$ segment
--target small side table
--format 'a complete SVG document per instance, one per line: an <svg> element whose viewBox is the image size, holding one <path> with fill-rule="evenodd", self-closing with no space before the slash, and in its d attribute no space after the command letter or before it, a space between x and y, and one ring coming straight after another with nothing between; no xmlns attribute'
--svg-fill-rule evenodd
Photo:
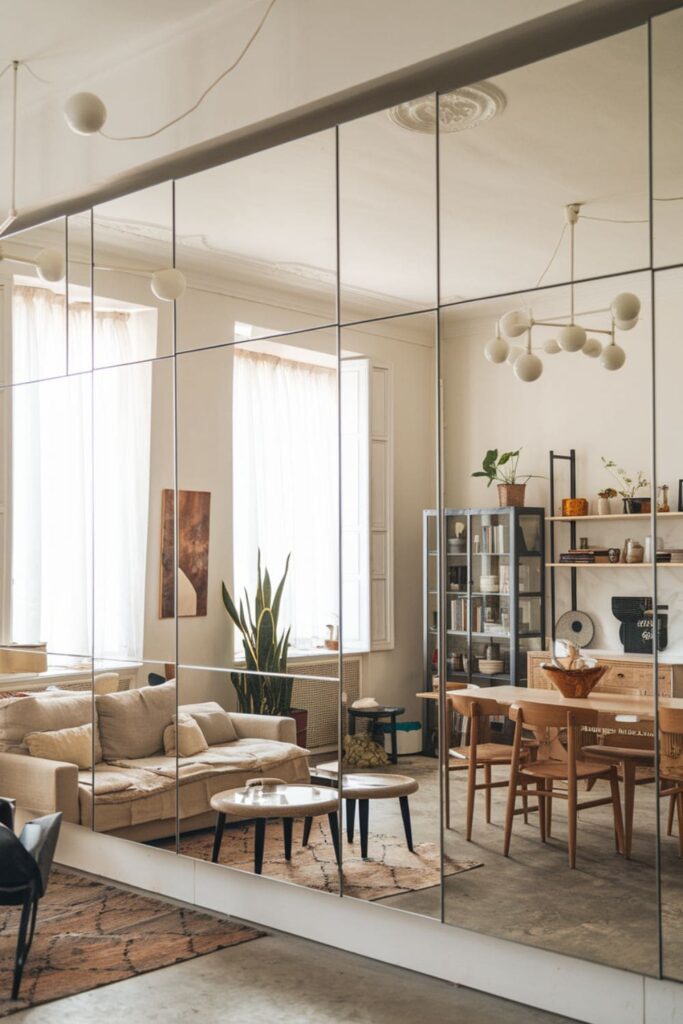
<svg viewBox="0 0 683 1024"><path fill-rule="evenodd" d="M375 708L348 708L349 724L349 735L355 735L356 729L356 719L365 718L375 723L388 717L390 723L391 751L390 761L394 764L398 764L396 720L398 716L405 713L405 707L380 706Z"/></svg>
<svg viewBox="0 0 683 1024"><path fill-rule="evenodd" d="M285 860L291 860L293 818L302 817L311 822L313 816L327 814L337 863L340 859L338 819L337 814L339 802L336 790L301 784L290 784L270 780L270 784L262 786L249 786L217 793L209 801L217 816L211 862L218 862L226 817L255 820L255 844L254 873L261 874L263 861L266 824L267 818L280 818L283 822Z"/></svg>

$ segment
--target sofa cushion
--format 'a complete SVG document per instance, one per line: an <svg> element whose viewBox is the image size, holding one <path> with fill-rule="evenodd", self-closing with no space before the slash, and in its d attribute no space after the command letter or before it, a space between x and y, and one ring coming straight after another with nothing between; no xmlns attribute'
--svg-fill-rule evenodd
<svg viewBox="0 0 683 1024"><path fill-rule="evenodd" d="M163 750L163 736L165 728L171 724L176 711L176 690L174 681L152 687L148 686L132 690L96 696L99 729L104 761L110 762L118 759L147 757Z"/></svg>
<svg viewBox="0 0 683 1024"><path fill-rule="evenodd" d="M204 703L185 705L179 706L179 712L189 715L197 722L205 738L208 745L220 744L232 742L239 738L229 715L218 703L209 701Z"/></svg>
<svg viewBox="0 0 683 1024"><path fill-rule="evenodd" d="M179 714L171 725L166 727L163 737L165 754L172 756L177 754L182 758L190 757L208 749L208 745L203 732L195 719L187 714Z"/></svg>
<svg viewBox="0 0 683 1024"><path fill-rule="evenodd" d="M92 723L93 713L92 693L71 693L67 691L45 691L35 695L18 698L3 699L0 703L0 750L11 752L26 753L27 749L24 741L27 734L34 732L57 731Z"/></svg>
<svg viewBox="0 0 683 1024"><path fill-rule="evenodd" d="M92 723L55 731L33 732L27 734L25 739L30 755L60 762L76 764L79 769L90 769L93 764L93 736ZM102 761L102 752L99 739L96 731L95 736L95 762Z"/></svg>

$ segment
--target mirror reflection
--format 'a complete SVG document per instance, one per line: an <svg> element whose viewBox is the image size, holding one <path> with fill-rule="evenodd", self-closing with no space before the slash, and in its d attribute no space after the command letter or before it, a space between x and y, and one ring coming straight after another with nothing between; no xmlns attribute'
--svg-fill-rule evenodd
<svg viewBox="0 0 683 1024"><path fill-rule="evenodd" d="M341 330L342 563L342 696L344 837L342 874L344 894L431 916L440 917L440 847L439 775L433 733L439 709L429 698L436 696L431 675L425 684L425 641L421 627L421 607L435 607L436 577L423 595L423 509L436 503L436 464L433 455L436 437L435 387L436 317L431 313L384 320ZM337 773L337 764L324 766L328 774ZM354 694L353 684L359 672L361 686Z"/></svg>
<svg viewBox="0 0 683 1024"><path fill-rule="evenodd" d="M188 177L176 182L176 266L190 286L179 298L177 305L177 351L184 351L229 343L247 337L261 337L331 325L336 319L335 135L330 131L306 137Z"/></svg>
<svg viewBox="0 0 683 1024"><path fill-rule="evenodd" d="M450 709L445 855L475 858L481 868L445 881L446 919L452 923L644 973L657 972L656 808L652 628L654 546L651 537L650 416L643 394L652 378L648 275L637 275L456 306L442 312L446 566L450 616L445 633ZM608 347L612 304L616 293L640 297L641 316L621 341L627 360L617 372L580 352L550 352L547 344L572 306L576 324ZM484 347L512 308L520 318L532 311L536 326L526 333L531 353L544 361L538 382L521 381L507 361L497 365L486 358ZM486 407L486 424L475 431L461 429Z"/></svg>

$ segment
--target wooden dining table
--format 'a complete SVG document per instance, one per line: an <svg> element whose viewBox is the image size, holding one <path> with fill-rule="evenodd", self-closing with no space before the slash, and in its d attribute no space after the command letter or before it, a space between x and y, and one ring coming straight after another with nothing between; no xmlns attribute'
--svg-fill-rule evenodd
<svg viewBox="0 0 683 1024"><path fill-rule="evenodd" d="M534 702L569 709L590 709L597 712L596 727L601 730L620 728L633 731L642 730L652 735L655 718L655 702L653 696L635 695L631 693L600 692L594 691L586 698L566 698L556 689L527 688L507 685L487 687L481 687L471 684L461 684L446 692L446 699L465 693L470 697L479 694L483 697L496 700L503 710L515 704ZM536 737L539 743L539 755L559 760L566 760L566 751L562 743L557 729L538 730ZM683 709L683 698L663 697L659 699L659 707ZM446 771L444 782L444 792L447 811L450 807L450 772ZM446 716L445 731L445 746L451 749L451 714ZM439 702L439 691L416 693L417 698ZM446 819L450 828L450 816L447 812Z"/></svg>

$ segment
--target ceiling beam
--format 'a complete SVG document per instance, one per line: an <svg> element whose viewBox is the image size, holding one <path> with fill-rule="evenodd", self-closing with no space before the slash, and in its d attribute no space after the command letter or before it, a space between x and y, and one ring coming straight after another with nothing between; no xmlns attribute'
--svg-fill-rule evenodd
<svg viewBox="0 0 683 1024"><path fill-rule="evenodd" d="M75 215L109 200L254 154L382 110L429 93L441 93L506 72L645 24L649 18L682 7L683 0L581 0L575 3L455 49L274 116L205 141L125 171L76 194L63 196L22 210L2 238L66 215Z"/></svg>

